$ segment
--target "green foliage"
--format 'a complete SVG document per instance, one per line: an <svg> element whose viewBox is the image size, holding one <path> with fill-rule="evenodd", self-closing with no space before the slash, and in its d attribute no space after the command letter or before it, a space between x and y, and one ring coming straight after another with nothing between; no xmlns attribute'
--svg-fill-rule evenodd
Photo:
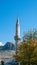
<svg viewBox="0 0 37 65"><path fill-rule="evenodd" d="M27 34L30 35L28 39L28 37L26 34L26 37L24 36L25 37L24 40L26 38L27 36L27 40L24 41L26 42L23 41L20 45L18 49L19 49L19 52L18 53L14 55L14 58L19 62L21 62L21 65L37 65L37 38L33 35L30 33L31 34ZM33 32L33 34L34 34L34 33Z"/></svg>
<svg viewBox="0 0 37 65"><path fill-rule="evenodd" d="M23 36L23 41L26 41L32 39L32 38L37 39L37 30L33 31L31 31L27 33Z"/></svg>

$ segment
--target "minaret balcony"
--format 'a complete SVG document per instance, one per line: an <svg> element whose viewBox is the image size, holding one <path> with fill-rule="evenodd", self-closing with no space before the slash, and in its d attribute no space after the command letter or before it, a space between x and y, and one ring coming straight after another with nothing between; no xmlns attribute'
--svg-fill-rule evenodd
<svg viewBox="0 0 37 65"><path fill-rule="evenodd" d="M15 36L14 39L16 40L20 40L20 36Z"/></svg>

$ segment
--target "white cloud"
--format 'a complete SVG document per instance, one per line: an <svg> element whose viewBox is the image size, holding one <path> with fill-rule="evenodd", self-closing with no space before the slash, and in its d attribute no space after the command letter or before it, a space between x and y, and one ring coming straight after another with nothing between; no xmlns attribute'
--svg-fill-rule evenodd
<svg viewBox="0 0 37 65"><path fill-rule="evenodd" d="M4 46L5 45L1 42L0 41L0 46Z"/></svg>

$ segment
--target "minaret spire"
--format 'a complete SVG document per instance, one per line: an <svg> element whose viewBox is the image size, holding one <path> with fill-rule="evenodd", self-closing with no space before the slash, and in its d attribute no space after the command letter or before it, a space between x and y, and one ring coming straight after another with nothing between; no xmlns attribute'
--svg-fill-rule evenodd
<svg viewBox="0 0 37 65"><path fill-rule="evenodd" d="M17 49L20 39L20 29L19 18L17 18L16 25L16 29L15 40L16 48L16 52L17 54Z"/></svg>
<svg viewBox="0 0 37 65"><path fill-rule="evenodd" d="M16 24L19 24L19 18L17 18Z"/></svg>
<svg viewBox="0 0 37 65"><path fill-rule="evenodd" d="M16 37L17 35L19 39L20 36L20 29L19 18L18 18L16 22Z"/></svg>

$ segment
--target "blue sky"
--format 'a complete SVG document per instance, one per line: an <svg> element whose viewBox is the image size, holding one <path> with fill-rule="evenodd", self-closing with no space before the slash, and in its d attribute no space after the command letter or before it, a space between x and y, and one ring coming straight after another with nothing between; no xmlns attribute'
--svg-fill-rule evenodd
<svg viewBox="0 0 37 65"><path fill-rule="evenodd" d="M17 31L15 29L17 17L19 17L21 29L21 38L23 35L24 31L30 30L34 28L37 28L37 0L0 0L0 41L4 43L5 43L9 41L10 42L14 42L15 31Z"/></svg>

